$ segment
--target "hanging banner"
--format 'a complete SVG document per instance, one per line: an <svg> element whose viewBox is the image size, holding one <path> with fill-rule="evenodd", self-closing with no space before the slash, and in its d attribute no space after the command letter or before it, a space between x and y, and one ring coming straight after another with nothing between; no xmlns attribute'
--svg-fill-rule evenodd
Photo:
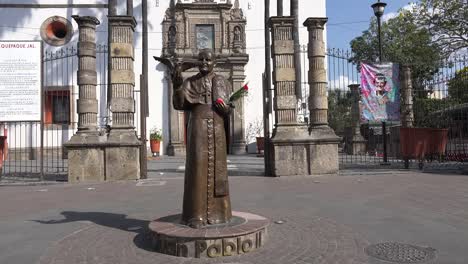
<svg viewBox="0 0 468 264"><path fill-rule="evenodd" d="M362 122L373 122L396 121L400 121L400 93L399 68L398 64L391 63L379 64L371 64L361 63L361 90L360 113Z"/></svg>
<svg viewBox="0 0 468 264"><path fill-rule="evenodd" d="M41 120L41 41L0 41L0 122L5 121L37 121Z"/></svg>

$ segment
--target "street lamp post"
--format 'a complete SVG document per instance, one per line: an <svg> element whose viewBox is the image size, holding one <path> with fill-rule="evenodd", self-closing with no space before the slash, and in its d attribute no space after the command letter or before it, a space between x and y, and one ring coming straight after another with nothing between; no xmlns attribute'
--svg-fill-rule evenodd
<svg viewBox="0 0 468 264"><path fill-rule="evenodd" d="M378 42L379 54L378 59L379 63L382 63L383 59L382 45L381 36L381 18L383 15L387 4L378 0L379 1L375 3L371 6L377 19L378 27ZM387 165L388 163L387 139L386 123L387 122L383 121L382 124L383 147L383 164Z"/></svg>
<svg viewBox="0 0 468 264"><path fill-rule="evenodd" d="M373 8L374 13L377 18L378 26L378 37L379 55L379 62L382 62L382 50L381 31L381 17L383 16L385 8L387 4L378 0L378 2L373 4L371 7Z"/></svg>

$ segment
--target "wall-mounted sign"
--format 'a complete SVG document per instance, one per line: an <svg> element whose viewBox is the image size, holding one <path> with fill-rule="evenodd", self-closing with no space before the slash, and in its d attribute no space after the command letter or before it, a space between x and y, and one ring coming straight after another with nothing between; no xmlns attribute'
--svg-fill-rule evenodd
<svg viewBox="0 0 468 264"><path fill-rule="evenodd" d="M391 63L379 64L369 64L361 63L361 98L360 105L361 121L378 121L400 121L400 95L399 68L398 64Z"/></svg>
<svg viewBox="0 0 468 264"><path fill-rule="evenodd" d="M0 41L0 122L5 121L41 121L41 42L37 41Z"/></svg>

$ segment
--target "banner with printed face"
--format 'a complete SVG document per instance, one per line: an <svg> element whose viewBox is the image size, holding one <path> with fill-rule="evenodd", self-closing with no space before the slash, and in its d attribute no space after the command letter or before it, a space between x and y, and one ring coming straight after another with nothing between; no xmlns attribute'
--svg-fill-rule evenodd
<svg viewBox="0 0 468 264"><path fill-rule="evenodd" d="M371 64L361 63L361 95L360 106L361 122L373 122L396 121L400 121L400 93L399 68L398 64L391 63L379 64Z"/></svg>

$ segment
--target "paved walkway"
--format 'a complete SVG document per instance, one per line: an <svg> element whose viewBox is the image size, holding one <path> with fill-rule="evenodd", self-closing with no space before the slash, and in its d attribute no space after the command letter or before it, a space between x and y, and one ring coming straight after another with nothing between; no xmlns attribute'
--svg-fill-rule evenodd
<svg viewBox="0 0 468 264"><path fill-rule="evenodd" d="M272 221L266 246L260 250L244 256L203 261L165 256L148 250L148 239L146 227L151 219L180 212L183 188L183 159L166 159L151 161L149 168L149 179L141 181L70 185L66 184L35 186L0 186L0 263L10 264L37 263L71 264L144 263L229 263L233 264L274 263L388 263L369 257L364 250L370 245L382 242L398 242L436 249L436 259L429 263L468 264L468 176L453 174L421 173L414 171L345 171L338 175L299 177L267 178L256 175L262 171L261 160L253 157L241 157L230 161L230 175L230 186L233 209L263 215Z"/></svg>

